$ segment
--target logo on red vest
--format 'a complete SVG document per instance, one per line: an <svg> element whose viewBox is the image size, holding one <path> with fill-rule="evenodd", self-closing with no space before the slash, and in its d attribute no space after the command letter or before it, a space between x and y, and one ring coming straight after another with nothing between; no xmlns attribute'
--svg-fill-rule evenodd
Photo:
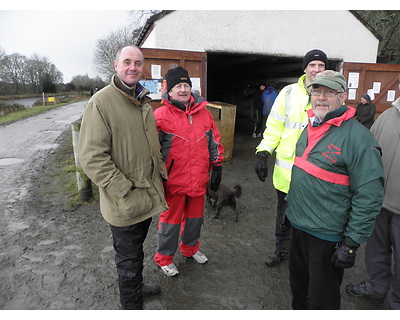
<svg viewBox="0 0 400 320"><path fill-rule="evenodd" d="M337 161L336 155L342 154L341 153L341 149L336 146L332 144L331 144L327 147L329 151L325 152L321 152L323 153L321 154L330 160L334 163L338 162Z"/></svg>

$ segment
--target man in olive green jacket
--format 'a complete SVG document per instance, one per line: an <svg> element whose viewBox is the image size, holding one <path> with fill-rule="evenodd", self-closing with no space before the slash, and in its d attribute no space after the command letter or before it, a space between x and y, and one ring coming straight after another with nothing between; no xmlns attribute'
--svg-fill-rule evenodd
<svg viewBox="0 0 400 320"><path fill-rule="evenodd" d="M143 309L143 301L141 297L159 293L161 288L157 285L143 285L143 278L142 274L144 257L143 246L152 218L169 208L164 200L163 178L168 179L161 157L154 115L147 96L149 92L138 83L143 74L144 56L136 46L126 46L118 52L114 65L116 72L108 86L98 92L90 99L83 116L80 134L78 153L83 170L92 181L99 187L100 197L100 209L104 218L110 225L114 241L115 259L118 274L121 304L123 309Z"/></svg>

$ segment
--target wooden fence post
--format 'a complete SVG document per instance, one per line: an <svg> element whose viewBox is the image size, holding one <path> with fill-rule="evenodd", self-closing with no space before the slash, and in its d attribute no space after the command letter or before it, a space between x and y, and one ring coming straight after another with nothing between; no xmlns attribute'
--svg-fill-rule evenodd
<svg viewBox="0 0 400 320"><path fill-rule="evenodd" d="M71 124L74 155L75 160L76 170L77 181L78 185L79 197L82 202L89 202L93 197L91 180L89 179L83 171L79 161L78 151L78 147L79 135L81 124L81 119L80 119L72 123Z"/></svg>

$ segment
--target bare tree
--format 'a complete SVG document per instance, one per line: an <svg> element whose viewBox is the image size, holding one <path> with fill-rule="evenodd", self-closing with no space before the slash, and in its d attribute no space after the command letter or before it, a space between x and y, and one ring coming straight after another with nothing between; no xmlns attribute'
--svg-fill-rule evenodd
<svg viewBox="0 0 400 320"><path fill-rule="evenodd" d="M161 12L163 10L134 10L130 12L130 16L132 19L132 25L134 29L136 29L140 28L145 25L146 21L151 17Z"/></svg>
<svg viewBox="0 0 400 320"><path fill-rule="evenodd" d="M17 53L12 53L14 54L4 56L1 62L0 75L0 79L5 82L11 84L13 88L15 93L22 93L25 85L25 76L24 72L26 61L26 57L22 55Z"/></svg>
<svg viewBox="0 0 400 320"><path fill-rule="evenodd" d="M10 94L25 93L36 93L41 92L46 88L55 88L55 85L61 83L63 80L63 75L48 58L39 56L35 54L28 58L26 56L16 53L9 55L3 55L0 59L0 81L6 84L10 90Z"/></svg>
<svg viewBox="0 0 400 320"><path fill-rule="evenodd" d="M36 54L34 54L27 60L26 65L25 72L28 77L28 83L32 89L31 90L36 93L40 92L47 91L45 87L50 88L48 87L54 88L56 84L62 83L63 79L63 75L47 57L41 57Z"/></svg>
<svg viewBox="0 0 400 320"><path fill-rule="evenodd" d="M0 47L0 60L2 60L6 55L6 53L2 47Z"/></svg>
<svg viewBox="0 0 400 320"><path fill-rule="evenodd" d="M146 22L148 18L160 12L162 10L134 10L130 12L131 22L129 26L111 32L105 37L97 40L94 56L94 69L107 79L108 82L115 72L113 63L118 50L122 47L127 45L134 44L140 32L141 28Z"/></svg>
<svg viewBox="0 0 400 320"><path fill-rule="evenodd" d="M73 77L71 81L76 90L80 91L83 90L88 90L96 88L102 88L105 84L103 80L98 76L94 78L90 78L87 74L83 75L78 75Z"/></svg>
<svg viewBox="0 0 400 320"><path fill-rule="evenodd" d="M109 81L111 77L115 72L113 64L118 50L122 47L134 43L134 31L129 27L125 27L115 31L111 32L104 38L97 40L96 45L94 57L94 69L102 75Z"/></svg>

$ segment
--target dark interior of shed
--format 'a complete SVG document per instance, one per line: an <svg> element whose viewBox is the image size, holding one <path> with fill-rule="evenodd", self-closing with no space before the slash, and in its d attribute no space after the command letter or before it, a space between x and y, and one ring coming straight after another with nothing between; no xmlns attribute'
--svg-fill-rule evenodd
<svg viewBox="0 0 400 320"><path fill-rule="evenodd" d="M237 117L252 117L253 113L252 106L252 95L258 87L259 82L263 80L268 84L272 81L275 87L278 91L286 85L297 81L300 76L304 74L302 67L302 58L245 54L239 54L207 52L207 101L219 101L236 105L237 107Z"/></svg>
<svg viewBox="0 0 400 320"><path fill-rule="evenodd" d="M272 81L275 88L279 90L287 84L298 80L296 79L303 74L301 67L302 59L297 58L243 54L211 53L207 53L207 101L219 101L237 105L237 117L252 117L252 96L254 92L258 87L259 82L263 80L268 84Z"/></svg>

